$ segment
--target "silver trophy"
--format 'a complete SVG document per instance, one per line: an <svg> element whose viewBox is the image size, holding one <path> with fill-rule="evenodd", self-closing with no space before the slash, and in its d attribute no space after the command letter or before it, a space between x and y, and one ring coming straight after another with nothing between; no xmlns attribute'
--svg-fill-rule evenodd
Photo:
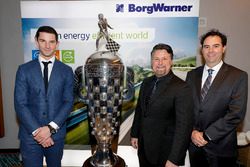
<svg viewBox="0 0 250 167"><path fill-rule="evenodd" d="M111 148L112 143L114 136L118 136L120 124L121 113L123 96L124 88L124 74L126 71L121 59L119 58L118 54L119 44L118 44L108 37L107 37L105 45L105 49L99 49L99 40L97 46L97 51L90 56L87 60L84 67L84 75L86 85L87 97L89 124L91 128L91 134L94 135L97 142L97 146L92 156L85 161L83 165L85 167L124 167L125 163L123 159L114 153Z"/></svg>

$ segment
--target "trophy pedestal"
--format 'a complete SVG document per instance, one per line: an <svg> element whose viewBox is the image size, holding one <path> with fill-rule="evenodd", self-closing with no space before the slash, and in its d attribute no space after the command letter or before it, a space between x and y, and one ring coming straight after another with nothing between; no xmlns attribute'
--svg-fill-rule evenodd
<svg viewBox="0 0 250 167"><path fill-rule="evenodd" d="M117 163L114 165L112 167L126 167L125 161L120 157L117 155L116 155L118 159ZM96 167L92 165L90 161L92 157L91 157L87 159L84 163L82 167ZM107 167L111 167L112 166L105 166Z"/></svg>

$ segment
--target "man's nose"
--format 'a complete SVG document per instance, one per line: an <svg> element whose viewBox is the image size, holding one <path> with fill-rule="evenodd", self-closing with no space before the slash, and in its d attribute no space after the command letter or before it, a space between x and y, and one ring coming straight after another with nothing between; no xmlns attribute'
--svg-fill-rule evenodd
<svg viewBox="0 0 250 167"><path fill-rule="evenodd" d="M50 44L46 42L45 45L46 48L49 48L50 46Z"/></svg>
<svg viewBox="0 0 250 167"><path fill-rule="evenodd" d="M209 47L209 50L207 51L212 52L214 51L214 48L213 47Z"/></svg>
<svg viewBox="0 0 250 167"><path fill-rule="evenodd" d="M159 60L159 64L163 64L163 61L165 60Z"/></svg>

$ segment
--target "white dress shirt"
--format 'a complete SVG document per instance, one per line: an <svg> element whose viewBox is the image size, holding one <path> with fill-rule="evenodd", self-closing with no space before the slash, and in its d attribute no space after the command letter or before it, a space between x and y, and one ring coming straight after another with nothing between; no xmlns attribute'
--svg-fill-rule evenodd
<svg viewBox="0 0 250 167"><path fill-rule="evenodd" d="M223 62L221 59L220 63L219 63L215 66L212 68L211 68L206 65L205 65L203 70L202 81L201 88L202 88L205 82L207 77L208 77L208 69L212 69L213 70L211 82L211 85L218 72L223 64Z"/></svg>
<svg viewBox="0 0 250 167"><path fill-rule="evenodd" d="M47 60L43 58L40 56L38 57L38 61L39 61L42 73L43 77L44 76L43 72L44 68L44 66L42 62L46 62L50 61L52 62L48 64L48 81L49 81L52 70L55 60L55 56L54 55L51 59ZM54 122L52 121L48 124L51 125L54 129L58 130L59 128L59 126ZM38 130L36 130L31 133L33 134Z"/></svg>
<svg viewBox="0 0 250 167"><path fill-rule="evenodd" d="M49 81L51 73L55 60L55 56L54 55L51 59L47 60L43 58L42 58L40 55L38 59L41 67L42 75L44 76L43 72L44 68L44 66L42 62L47 62L51 61L52 62L48 64L48 81Z"/></svg>

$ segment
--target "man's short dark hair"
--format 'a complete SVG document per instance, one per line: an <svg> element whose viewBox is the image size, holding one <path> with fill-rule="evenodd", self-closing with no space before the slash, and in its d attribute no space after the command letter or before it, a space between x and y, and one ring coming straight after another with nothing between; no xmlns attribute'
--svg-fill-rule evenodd
<svg viewBox="0 0 250 167"><path fill-rule="evenodd" d="M157 50L165 50L171 55L171 59L173 59L173 51L171 47L171 46L168 45L163 43L158 43L160 44L155 45L152 50L151 53L151 59L153 55L153 53Z"/></svg>
<svg viewBox="0 0 250 167"><path fill-rule="evenodd" d="M57 42L58 40L58 34L54 28L49 26L43 26L39 27L36 33L35 37L37 40L40 34L38 33L43 32L50 33L55 35L56 39Z"/></svg>
<svg viewBox="0 0 250 167"><path fill-rule="evenodd" d="M201 46L203 46L205 39L210 36L217 36L221 38L222 44L224 46L226 46L227 42L227 36L219 31L220 30L214 29L213 29L209 31L205 34L201 36L200 41Z"/></svg>

